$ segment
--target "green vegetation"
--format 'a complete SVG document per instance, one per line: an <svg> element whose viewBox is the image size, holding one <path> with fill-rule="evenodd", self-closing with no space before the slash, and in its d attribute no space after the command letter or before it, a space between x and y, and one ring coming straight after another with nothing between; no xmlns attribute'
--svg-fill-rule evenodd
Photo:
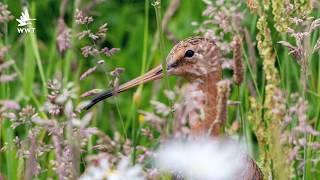
<svg viewBox="0 0 320 180"><path fill-rule="evenodd" d="M0 179L63 179L67 177L74 180L81 175L87 166L86 158L103 152L111 154L119 162L119 154L131 157L133 163L141 164L149 178L150 160L139 161L142 155L157 148L163 135L151 119L157 116L168 121L163 128L166 135L174 133L174 106L181 98L181 87L186 81L178 77L167 77L160 81L139 86L96 105L89 111L78 111L78 107L92 98L81 96L86 92L93 89L97 91L111 89L144 73L157 65L163 64L166 73L165 58L174 45L174 41L212 32L221 46L231 48L222 55L232 60L233 51L232 40L235 35L242 36L241 52L245 67L244 80L240 86L233 85L229 99L241 103L228 108L226 131L231 135L244 138L252 155L264 173L267 180L269 175L277 179L300 179L311 180L320 178L320 27L320 6L318 1L312 1L314 8L310 8L312 2L301 0L290 0L293 9L282 0L257 0L239 1L227 0L211 3L215 10L204 12L210 5L211 1L183 0L175 7L170 9L170 0L65 0L20 1L9 0L0 0L0 154ZM15 19L20 17L24 7L28 9L31 18L37 19L26 27L36 27L35 33L17 33L18 23ZM77 22L77 8L94 21L81 23ZM158 101L171 111L168 113L159 113ZM223 77L231 79L233 71L226 69ZM92 73L80 80L84 72L96 66ZM4 4L14 17L5 16ZM166 90L174 92L176 96L169 99ZM87 56L82 48L91 45ZM171 174L163 174L162 179L169 179ZM94 33L100 31L102 35L93 38ZM225 29L221 28L220 22L226 22ZM81 32L86 32L83 38L79 38ZM170 10L174 15L166 17ZM214 19L218 22L205 22ZM148 132L154 137L147 137ZM12 60L14 64L6 65Z"/></svg>

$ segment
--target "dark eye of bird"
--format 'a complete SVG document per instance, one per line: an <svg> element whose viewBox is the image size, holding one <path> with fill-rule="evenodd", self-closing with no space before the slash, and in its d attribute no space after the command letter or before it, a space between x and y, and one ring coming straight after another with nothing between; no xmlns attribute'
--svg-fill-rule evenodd
<svg viewBox="0 0 320 180"><path fill-rule="evenodd" d="M192 57L194 55L194 51L192 50L187 50L185 53L185 57Z"/></svg>

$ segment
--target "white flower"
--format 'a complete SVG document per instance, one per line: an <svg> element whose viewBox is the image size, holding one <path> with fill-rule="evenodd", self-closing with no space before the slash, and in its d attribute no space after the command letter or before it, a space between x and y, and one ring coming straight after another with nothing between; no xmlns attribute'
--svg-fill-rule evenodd
<svg viewBox="0 0 320 180"><path fill-rule="evenodd" d="M247 155L242 147L236 142L229 139L214 139L200 138L192 141L182 141L184 140L171 141L167 143L157 152L156 165L162 170L178 173L191 179L212 180L240 179L248 165Z"/></svg>
<svg viewBox="0 0 320 180"><path fill-rule="evenodd" d="M143 180L145 179L141 176L142 168L138 165L136 165L132 167L130 167L129 160L129 158L123 158L119 163L116 170L112 173L109 174L108 179L109 180Z"/></svg>
<svg viewBox="0 0 320 180"><path fill-rule="evenodd" d="M84 173L79 179L82 180L142 180L146 179L142 176L142 169L139 165L131 166L130 167L130 163L129 158L125 157L118 163L118 164L116 168L112 168L109 163L107 158L103 158L98 161L98 163L94 163L94 165L89 166Z"/></svg>
<svg viewBox="0 0 320 180"><path fill-rule="evenodd" d="M88 167L84 173L79 179L80 180L99 180L106 179L107 177L107 173L110 168L110 166L108 162L107 158L102 158L104 159L99 160L97 165L92 165Z"/></svg>

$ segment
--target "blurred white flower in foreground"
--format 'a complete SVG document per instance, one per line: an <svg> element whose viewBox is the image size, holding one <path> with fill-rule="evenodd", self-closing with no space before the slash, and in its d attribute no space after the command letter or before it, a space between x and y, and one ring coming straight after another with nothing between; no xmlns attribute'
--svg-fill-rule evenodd
<svg viewBox="0 0 320 180"><path fill-rule="evenodd" d="M243 147L235 141L223 138L221 139L217 139L199 138L201 139L189 140L185 140L170 141L162 146L157 153L157 158L154 160L158 168L163 171L167 171L175 173L191 179L206 180L217 180L242 179L249 162L248 157Z"/></svg>
<svg viewBox="0 0 320 180"><path fill-rule="evenodd" d="M109 163L107 158L98 159L88 167L84 173L79 179L82 180L142 180L146 179L142 176L142 171L141 167L137 165L133 166L130 166L130 163L129 158L125 157L120 161L116 167L116 168L111 167Z"/></svg>

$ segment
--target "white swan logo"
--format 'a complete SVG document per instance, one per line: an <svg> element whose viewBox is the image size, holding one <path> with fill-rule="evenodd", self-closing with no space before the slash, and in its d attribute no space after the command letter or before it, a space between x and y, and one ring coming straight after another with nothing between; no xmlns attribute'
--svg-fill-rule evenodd
<svg viewBox="0 0 320 180"><path fill-rule="evenodd" d="M18 27L19 27L21 28L17 28L17 29L19 33L24 33L35 32L35 28L31 27L28 27L28 25L32 25L32 21L34 21L37 19L31 19L30 17L27 9L24 9L24 13L23 11L19 19L15 19L19 22Z"/></svg>

